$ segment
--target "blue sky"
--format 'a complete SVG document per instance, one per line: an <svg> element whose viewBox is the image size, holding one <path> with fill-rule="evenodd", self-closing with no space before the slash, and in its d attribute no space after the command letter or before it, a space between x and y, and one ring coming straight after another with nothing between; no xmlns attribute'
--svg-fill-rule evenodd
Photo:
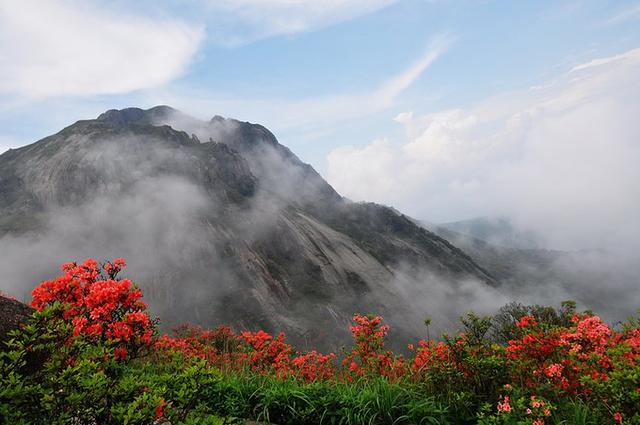
<svg viewBox="0 0 640 425"><path fill-rule="evenodd" d="M507 214L534 227L551 228L567 225L563 213L535 213L533 205L522 208L501 201L523 191L539 194L548 182L531 183L525 171L553 165L532 140L540 136L525 129L513 130L513 122L535 109L536 128L550 128L545 138L559 141L552 148L567 153L572 142L565 133L574 113L595 118L602 130L619 131L617 157L597 175L608 175L612 186L636 191L635 176L618 172L637 152L635 119L623 120L616 110L638 112L636 103L624 99L634 91L620 90L621 81L637 89L640 40L640 1L577 0L573 1L403 0L187 0L150 1L98 0L22 1L0 0L0 151L33 142L77 120L95 117L105 109L168 104L205 120L216 114L264 124L286 145L321 172L341 192L354 199L365 199L392 204L421 218L444 221L489 214ZM552 203L586 187L592 161L611 148L600 140L582 159L586 175L572 175L577 184L563 187L562 192L530 201ZM631 207L621 197L609 200L621 213L606 218L631 220ZM560 111L548 107L550 99L572 99L573 103ZM570 242L581 246L602 243L600 235ZM572 203L576 209L595 207L581 198ZM495 193L491 209L483 205L486 193ZM568 169L559 167L555 180L566 180ZM519 160L518 175L508 174L511 162ZM514 188L505 189L505 181L521 182ZM607 200L612 187L601 188ZM587 222L574 232L578 237Z"/></svg>

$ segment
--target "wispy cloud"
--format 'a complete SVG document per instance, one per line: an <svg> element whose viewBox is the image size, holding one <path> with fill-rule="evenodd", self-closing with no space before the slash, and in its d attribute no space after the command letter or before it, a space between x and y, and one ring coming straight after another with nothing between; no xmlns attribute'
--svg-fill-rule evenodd
<svg viewBox="0 0 640 425"><path fill-rule="evenodd" d="M594 59L590 61L573 67L569 72L575 72L585 70L591 68L609 64L613 62L621 61L626 60L637 60L638 57L640 57L640 48L631 50L622 54L601 58Z"/></svg>
<svg viewBox="0 0 640 425"><path fill-rule="evenodd" d="M203 17L211 23L209 32L215 42L230 45L237 45L276 35L289 35L297 33L312 31L356 18L381 9L397 2L397 0L237 0L199 0L208 10Z"/></svg>
<svg viewBox="0 0 640 425"><path fill-rule="evenodd" d="M442 54L449 48L453 41L453 37L447 34L443 34L435 37L430 41L428 47L423 55L413 64L403 72L390 79L386 82L374 93L373 98L378 104L385 106L390 106L394 104L395 99L413 84L424 72Z"/></svg>
<svg viewBox="0 0 640 425"><path fill-rule="evenodd" d="M621 23L627 21L640 19L640 2L639 4L635 4L621 11L607 19L604 23L606 25L613 25Z"/></svg>
<svg viewBox="0 0 640 425"><path fill-rule="evenodd" d="M173 19L161 20L126 14L98 7L96 3L65 0L55 2L32 0L0 1L0 95L35 98L126 93L132 91L160 86L180 76L193 58L204 35L204 30Z"/></svg>

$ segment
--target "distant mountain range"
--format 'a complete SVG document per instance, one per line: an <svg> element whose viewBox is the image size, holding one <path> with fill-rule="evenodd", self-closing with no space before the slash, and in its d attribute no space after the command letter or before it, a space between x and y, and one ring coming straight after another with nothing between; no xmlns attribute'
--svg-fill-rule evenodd
<svg viewBox="0 0 640 425"><path fill-rule="evenodd" d="M430 231L389 207L368 203L354 203L340 196L311 166L302 162L263 126L215 116L211 121L199 121L164 105L145 110L134 108L107 111L96 119L80 121L36 143L0 154L0 288L23 296L41 280L55 275L57 265L70 259L126 257L130 265L126 272L140 283L154 312L160 316L165 327L188 321L210 326L226 322L238 328L284 330L300 346L333 347L346 337L346 326L354 312L384 314L399 339L422 335L423 301L430 298L433 288L452 287L471 281L490 290L499 284L500 269L485 260L478 262L449 241L456 238L446 232L465 230L454 224ZM328 334L328 329L344 329L344 334ZM465 240L465 249L473 247Z"/></svg>
<svg viewBox="0 0 640 425"><path fill-rule="evenodd" d="M508 218L502 217L478 217L473 219L439 224L436 227L487 242L493 245L507 248L526 249L539 249L541 245L537 237L531 232L527 232L517 229Z"/></svg>

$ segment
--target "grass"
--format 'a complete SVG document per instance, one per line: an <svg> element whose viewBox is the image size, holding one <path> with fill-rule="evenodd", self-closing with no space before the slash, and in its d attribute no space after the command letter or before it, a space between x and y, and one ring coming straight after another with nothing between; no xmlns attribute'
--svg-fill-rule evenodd
<svg viewBox="0 0 640 425"><path fill-rule="evenodd" d="M223 376L217 384L211 408L223 415L246 418L283 425L288 424L338 424L342 425L383 424L427 424L432 425L450 423L448 410L422 392L416 385L391 384L383 378L352 383L340 382L316 382L307 384L294 379L280 380L273 377L247 374L242 376L238 375Z"/></svg>

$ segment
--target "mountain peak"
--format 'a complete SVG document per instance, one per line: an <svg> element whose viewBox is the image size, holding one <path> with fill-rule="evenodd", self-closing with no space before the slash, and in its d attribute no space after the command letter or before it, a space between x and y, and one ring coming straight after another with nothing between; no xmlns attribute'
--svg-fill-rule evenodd
<svg viewBox="0 0 640 425"><path fill-rule="evenodd" d="M211 118L210 123L220 123L229 120L228 118L223 117L219 115L216 115Z"/></svg>
<svg viewBox="0 0 640 425"><path fill-rule="evenodd" d="M119 126L125 126L131 124L152 124L158 120L165 119L171 115L180 112L175 109L165 105L159 105L145 110L135 107L131 107L118 110L119 109L111 109L99 115L96 121L100 121Z"/></svg>

